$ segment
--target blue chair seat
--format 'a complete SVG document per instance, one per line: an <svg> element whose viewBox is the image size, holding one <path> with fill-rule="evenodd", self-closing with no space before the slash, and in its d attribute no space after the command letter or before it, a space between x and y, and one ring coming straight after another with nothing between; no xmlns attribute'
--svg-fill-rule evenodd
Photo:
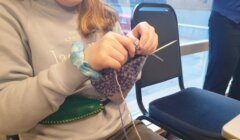
<svg viewBox="0 0 240 140"><path fill-rule="evenodd" d="M228 122L240 113L240 102L236 100L214 93L204 90L196 88L188 88L174 94L152 101L149 106L149 116L155 120L160 123L162 122L169 127L177 129L176 131L186 135L190 138L197 138L202 140L222 139L221 132L223 125Z"/></svg>

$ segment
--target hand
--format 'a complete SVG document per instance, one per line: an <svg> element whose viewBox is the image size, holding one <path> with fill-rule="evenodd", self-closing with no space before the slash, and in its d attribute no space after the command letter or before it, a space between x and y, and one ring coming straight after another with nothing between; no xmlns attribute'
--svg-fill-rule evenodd
<svg viewBox="0 0 240 140"><path fill-rule="evenodd" d="M135 28L130 32L129 32L127 36L133 40L134 40L135 44L136 42L138 43L138 47L137 54L145 55L149 55L155 51L158 45L158 36L155 31L154 27L150 25L146 22L142 22L135 26Z"/></svg>
<svg viewBox="0 0 240 140"><path fill-rule="evenodd" d="M122 64L123 66L128 59L128 56L133 57L134 57L135 51L135 46L133 41L129 38L125 36L113 32L109 32L103 36L100 40L89 45L89 47L85 49L84 54L84 59L89 63L90 67L94 70L99 71L105 68L121 69Z"/></svg>

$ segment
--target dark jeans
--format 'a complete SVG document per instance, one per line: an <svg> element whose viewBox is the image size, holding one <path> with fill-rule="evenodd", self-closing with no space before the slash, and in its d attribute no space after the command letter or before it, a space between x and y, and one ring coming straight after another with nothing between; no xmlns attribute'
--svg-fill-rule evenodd
<svg viewBox="0 0 240 140"><path fill-rule="evenodd" d="M236 24L236 23L223 16L216 12L212 12L209 21L209 46L210 44L209 53L209 62L205 79L204 85L204 89L208 90L224 95L228 86L230 80L233 78L233 80L230 86L229 97L231 97L240 100L240 24Z"/></svg>

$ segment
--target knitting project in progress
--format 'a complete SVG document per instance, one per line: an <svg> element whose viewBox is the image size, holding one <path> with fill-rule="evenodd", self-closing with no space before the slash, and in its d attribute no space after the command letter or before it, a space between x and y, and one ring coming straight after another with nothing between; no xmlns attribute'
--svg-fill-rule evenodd
<svg viewBox="0 0 240 140"><path fill-rule="evenodd" d="M116 71L117 76L119 84L120 84L122 92L125 93L129 91L133 86L137 79L138 75L142 69L146 56L136 56L136 57L131 59L125 64L121 67L119 71ZM99 72L102 74L102 78L99 80L91 80L91 83L96 90L101 94L105 95L107 97L112 96L115 94L120 94L116 79L115 78L115 70L113 69L108 68L101 71Z"/></svg>
<svg viewBox="0 0 240 140"><path fill-rule="evenodd" d="M133 58L131 58L119 69L121 70L115 70L110 68L104 69L100 72L96 72L90 69L89 66L84 63L86 65L82 65L84 56L83 53L84 46L83 45L80 41L74 41L72 45L71 58L70 56L71 61L82 73L91 77L93 78L89 78L91 81L92 86L96 89L99 94L103 94L104 96L108 98L112 96L117 94L121 97L123 101L125 106L127 107L127 105L125 101L123 93L127 93L133 86L136 81L138 76L142 69L145 61L146 56L141 55L137 55ZM126 139L128 140L128 137L126 131L124 127L125 126L123 122L122 113L120 110L120 106L118 105L121 121L122 125L122 129L124 133ZM138 136L139 140L141 140L141 138L131 117L132 123L136 132Z"/></svg>
<svg viewBox="0 0 240 140"><path fill-rule="evenodd" d="M93 86L99 93L104 95L107 97L112 96L115 94L119 94L122 98L124 102L124 105L127 107L123 94L124 93L128 92L132 87L136 81L139 73L141 71L145 61L146 56L136 56L135 58L131 59L125 64L121 67L119 71L117 71L113 69L108 68L101 71L102 77L100 80L91 80L91 82ZM126 131L124 127L125 126L123 122L122 113L120 110L120 106L118 105L121 121L122 125L122 129L126 140L128 140L127 132ZM131 116L131 120L134 127L134 129L138 137L138 140L141 140L141 137L132 118L131 114L128 114Z"/></svg>

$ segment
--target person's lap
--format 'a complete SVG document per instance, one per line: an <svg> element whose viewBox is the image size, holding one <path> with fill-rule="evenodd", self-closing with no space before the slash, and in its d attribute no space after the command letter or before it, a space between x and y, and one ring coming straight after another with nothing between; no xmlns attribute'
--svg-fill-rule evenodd
<svg viewBox="0 0 240 140"><path fill-rule="evenodd" d="M145 124L144 124L140 121L137 120L135 121L134 122L141 138L141 140L166 140L165 138L161 136L156 133L154 133L151 129L147 128ZM139 139L137 134L135 130L133 125L131 124L129 125L125 128L126 130L128 140L137 140ZM122 130L122 129L120 130L110 137L109 136L108 140L124 140L126 139L124 134Z"/></svg>

